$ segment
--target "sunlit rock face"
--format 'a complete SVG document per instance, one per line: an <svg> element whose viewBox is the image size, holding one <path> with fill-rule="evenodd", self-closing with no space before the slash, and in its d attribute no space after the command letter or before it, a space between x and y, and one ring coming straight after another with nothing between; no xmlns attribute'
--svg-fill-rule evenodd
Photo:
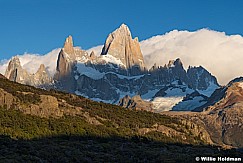
<svg viewBox="0 0 243 163"><path fill-rule="evenodd" d="M145 67L144 60L140 47L139 42L137 36L134 40L128 27L124 24L123 23L120 27L110 34L109 33L108 37L105 42L104 46L102 50L102 55L106 55L109 54L120 60L125 66L126 69L131 68L134 66L138 66L142 71Z"/></svg>

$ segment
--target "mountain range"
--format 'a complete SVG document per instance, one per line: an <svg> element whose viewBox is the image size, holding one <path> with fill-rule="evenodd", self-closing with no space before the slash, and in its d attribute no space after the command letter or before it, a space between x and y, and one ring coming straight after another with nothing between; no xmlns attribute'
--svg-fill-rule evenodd
<svg viewBox="0 0 243 163"><path fill-rule="evenodd" d="M150 102L152 107L152 111L157 112L168 110L192 110L205 104L208 98L219 86L217 79L201 66L197 67L188 66L188 69L184 69L182 61L179 59L171 60L163 66L157 66L156 63L151 67L147 66L140 48L138 38L132 38L132 35L127 25L123 24L117 29L108 35L100 54L95 54L93 51L89 53L78 47L74 47L72 36L70 36L65 40L63 48L59 52L56 62L56 70L53 75L42 63L36 73L30 73L21 66L20 59L16 56L11 59L5 72L5 76L12 81L43 88L48 89L52 88L87 97L93 100L116 104L118 104L119 100L127 95L132 97L138 95L144 100Z"/></svg>
<svg viewBox="0 0 243 163"><path fill-rule="evenodd" d="M242 148L243 116L243 78L241 77L232 80L224 86L220 85L215 77L202 66L189 66L185 70L182 59L176 58L161 66L154 63L152 67L148 65L142 52L138 38L133 38L127 25L123 24L118 29L109 34L99 55L92 51L87 51L75 46L72 36L68 36L64 42L63 48L54 50L59 53L55 60L55 71L51 71L50 64L35 64L39 67L34 73L23 67L19 56L14 56L9 62L4 75L0 75L0 111L5 115L12 110L11 115L3 117L4 121L0 127L0 131L15 138L34 138L43 131L46 135L71 134L85 136L95 135L99 139L107 136L117 143L117 139L132 138L139 136L139 141L142 139L187 144L201 144L216 145L225 148ZM25 119L31 118L38 122L37 126L30 121L26 126L32 126L36 132L28 131L27 136L25 131L29 127L22 129L23 124L15 123L13 129L8 128L8 123L18 119L12 115L21 115ZM15 132L16 124L20 126ZM22 119L20 121L26 125ZM97 140L92 138L92 142ZM217 153L222 151L214 151Z"/></svg>

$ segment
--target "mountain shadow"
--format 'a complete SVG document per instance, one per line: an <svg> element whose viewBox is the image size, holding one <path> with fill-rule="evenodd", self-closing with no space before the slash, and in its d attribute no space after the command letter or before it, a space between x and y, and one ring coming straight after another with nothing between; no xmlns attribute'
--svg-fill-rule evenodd
<svg viewBox="0 0 243 163"><path fill-rule="evenodd" d="M16 140L9 138L11 137L0 135L0 158L1 162L195 162L195 158L200 156L223 157L243 158L243 153L238 150L233 149L229 150L219 150L219 148L210 146L197 146L181 144L167 144L149 140L144 137L140 137L136 136L129 139L116 136L112 137L81 136L65 136L45 137L37 139L25 140Z"/></svg>

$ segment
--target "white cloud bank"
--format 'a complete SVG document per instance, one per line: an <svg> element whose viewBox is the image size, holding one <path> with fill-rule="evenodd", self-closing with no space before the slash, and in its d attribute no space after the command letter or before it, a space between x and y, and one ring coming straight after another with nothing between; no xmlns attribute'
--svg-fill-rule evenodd
<svg viewBox="0 0 243 163"><path fill-rule="evenodd" d="M202 29L195 32L181 31L174 30L170 32L163 35L156 36L146 40L140 42L142 51L145 57L145 61L150 68L155 62L159 65L163 65L169 61L173 59L180 58L186 69L189 65L196 66L201 65L214 75L216 76L220 84L225 84L234 78L243 75L243 37L239 35L234 35L228 36L222 32L218 32L206 29Z"/></svg>
<svg viewBox="0 0 243 163"><path fill-rule="evenodd" d="M94 47L93 47L87 50L87 51L89 54L93 51L97 57L98 56L100 55L102 51L103 45L99 45Z"/></svg>
<svg viewBox="0 0 243 163"><path fill-rule="evenodd" d="M21 64L25 70L26 69L29 73L36 73L36 72L41 64L44 64L51 75L54 75L56 67L56 64L59 52L60 52L60 48L56 49L55 49L48 53L44 55L34 54L30 54L16 55L19 57ZM3 60L1 61L0 62L0 73L5 74L5 71L8 65L9 60Z"/></svg>
<svg viewBox="0 0 243 163"><path fill-rule="evenodd" d="M201 65L214 75L216 76L220 84L227 84L227 82L238 76L243 76L243 37L239 35L234 35L228 36L222 32L218 32L206 29L202 29L194 32L184 31L179 31L175 30L170 32L163 35L158 35L146 40L140 42L142 51L145 58L145 61L149 68L155 63L158 65L163 65L174 59L179 58L181 59L186 69L189 65L196 66ZM22 66L32 73L35 73L39 67L40 64L45 64L49 71L54 74L56 66L57 57L60 49L56 49L43 56L36 54L24 54L19 56ZM0 63L0 73L4 74L9 60L2 60ZM102 46L100 45L87 50L89 53L93 50L97 56L101 53Z"/></svg>

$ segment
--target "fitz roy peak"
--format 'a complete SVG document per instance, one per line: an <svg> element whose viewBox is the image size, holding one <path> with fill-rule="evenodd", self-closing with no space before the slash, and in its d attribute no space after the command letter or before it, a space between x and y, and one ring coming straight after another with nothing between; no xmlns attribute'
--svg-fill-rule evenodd
<svg viewBox="0 0 243 163"><path fill-rule="evenodd" d="M103 46L101 54L90 53L77 47L73 47L73 40L71 35L65 40L64 47L60 50L56 64L56 72L51 80L46 77L47 73L42 75L30 74L22 68L20 63L17 58L11 60L5 74L8 79L25 84L37 86L43 85L49 83L48 88L53 88L64 91L87 97L93 100L117 104L124 97L131 97L132 100L137 99L132 103L140 108L144 104L148 105L150 111L159 112L166 110L192 110L205 104L208 98L219 86L215 77L210 74L207 70L202 67L190 67L185 71L182 61L179 59L169 61L169 63L163 66L157 66L156 64L151 68L146 67L139 43L137 38L133 39L129 28L124 23L108 36ZM44 65L42 65L38 74L45 71ZM44 80L38 79L41 77L45 78ZM142 98L132 98L133 96Z"/></svg>
<svg viewBox="0 0 243 163"><path fill-rule="evenodd" d="M124 24L122 24L119 28L110 34L109 35L103 47L101 55L105 55L109 54L115 57L115 58L119 58L124 65L127 69L131 68L134 66L138 66L142 71L145 67L144 60L140 47L139 43L138 38L132 39L131 33L128 27Z"/></svg>

